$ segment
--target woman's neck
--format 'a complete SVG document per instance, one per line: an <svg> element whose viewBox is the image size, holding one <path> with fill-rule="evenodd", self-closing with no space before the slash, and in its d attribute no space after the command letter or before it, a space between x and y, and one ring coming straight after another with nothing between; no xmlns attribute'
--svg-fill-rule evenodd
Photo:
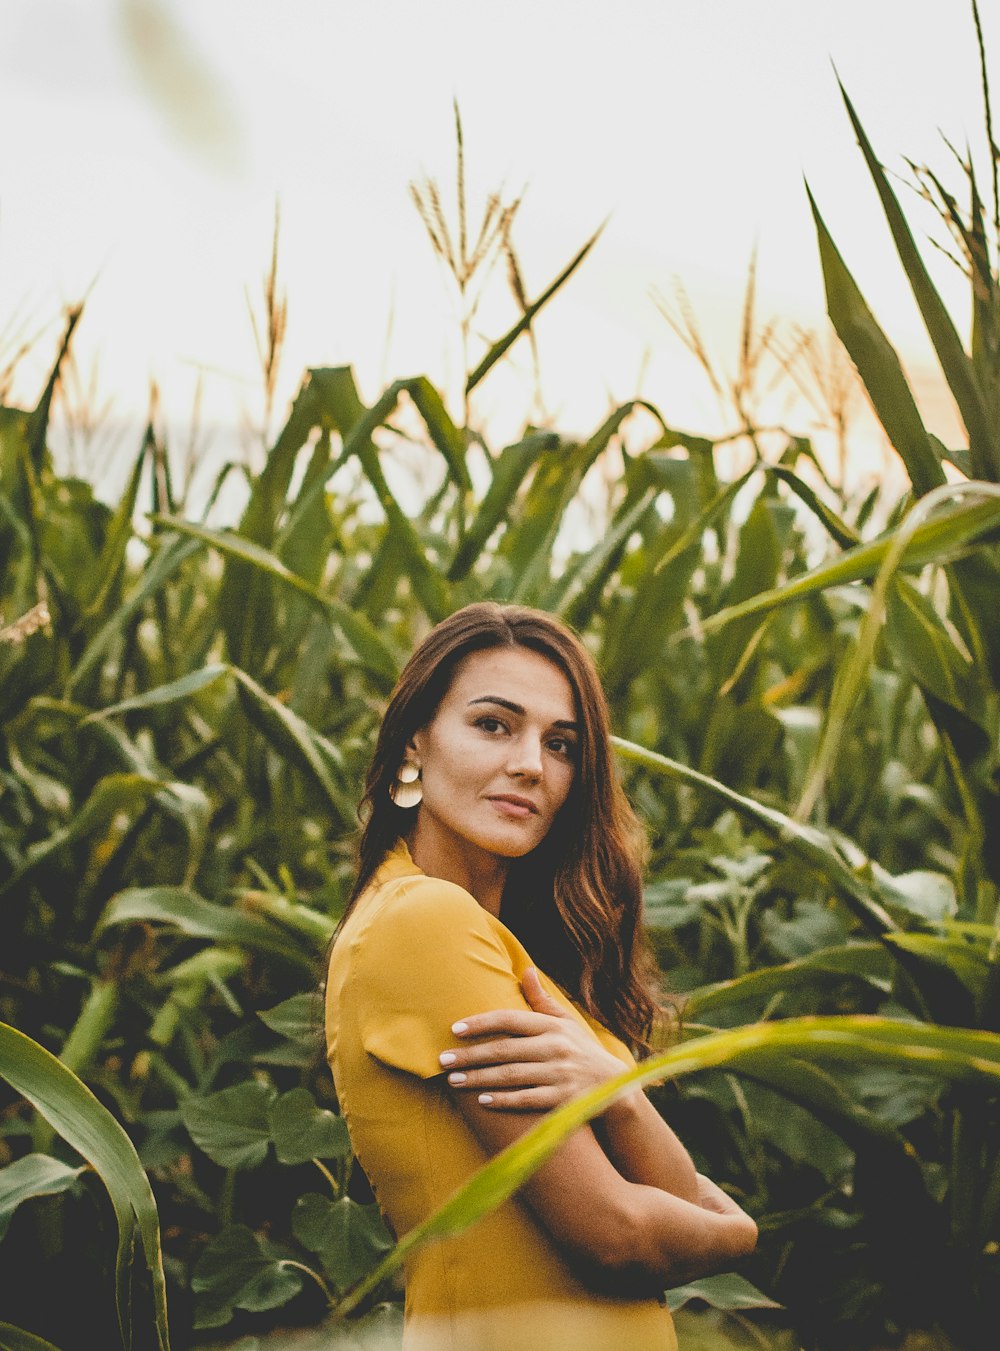
<svg viewBox="0 0 1000 1351"><path fill-rule="evenodd" d="M451 882L462 887L472 895L482 907L495 917L499 917L501 902L509 865L508 860L483 850L471 850L467 841L458 842L441 832L421 827L420 821L407 840L407 846L414 863L427 875Z"/></svg>

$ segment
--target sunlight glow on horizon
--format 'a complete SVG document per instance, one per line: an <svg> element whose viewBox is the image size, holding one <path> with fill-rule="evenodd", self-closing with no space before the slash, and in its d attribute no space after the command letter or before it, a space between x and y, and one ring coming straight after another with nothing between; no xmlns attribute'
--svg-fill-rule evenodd
<svg viewBox="0 0 1000 1351"><path fill-rule="evenodd" d="M801 176L805 173L848 264L910 370L931 425L948 441L956 426L837 92L832 57L883 160L898 171L904 155L950 169L938 126L959 146L981 134L978 62L970 13L952 0L911 3L830 3L638 0L613 14L596 2L486 6L290 0L278 10L265 0L7 0L8 41L0 55L0 112L15 132L0 152L0 366L10 341L9 316L47 331L17 377L16 397L35 398L54 349L60 307L91 289L76 351L84 382L97 362L99 401L111 399L114 419L142 418L153 377L172 425L188 421L201 371L204 422L232 427L260 415L261 393L244 291L258 306L276 196L282 205L280 276L289 298L289 331L277 406L280 414L307 366L353 364L366 399L395 377L424 373L458 399L456 313L406 189L426 171L450 194L455 165L451 97L462 107L473 218L487 193L504 181L509 195L529 186L513 232L530 296L538 295L610 212L610 220L593 254L537 321L544 412L564 431L592 431L613 404L642 393L676 426L711 435L725 429L711 392L650 299L680 277L712 350L733 366L748 262L759 247L758 316L816 328L823 324L822 283ZM169 19L189 50L188 97L208 71L215 102L204 153L170 113L162 62L135 60L125 22ZM483 387L475 413L497 444L517 433L532 405L532 355L523 340ZM511 325L517 313L499 275L480 319L490 340ZM963 317L962 289L934 257L930 265ZM1000 38L995 15L983 13L992 63Z"/></svg>

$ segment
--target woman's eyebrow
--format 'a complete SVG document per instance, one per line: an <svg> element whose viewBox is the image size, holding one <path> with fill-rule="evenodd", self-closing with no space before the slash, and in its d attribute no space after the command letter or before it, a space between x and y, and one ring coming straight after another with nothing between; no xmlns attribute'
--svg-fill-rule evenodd
<svg viewBox="0 0 1000 1351"><path fill-rule="evenodd" d="M478 697L469 701L469 706L484 703L496 704L519 716L524 716L526 711L524 707L501 696L488 695ZM564 729L578 731L578 724L572 720L555 720L552 725Z"/></svg>

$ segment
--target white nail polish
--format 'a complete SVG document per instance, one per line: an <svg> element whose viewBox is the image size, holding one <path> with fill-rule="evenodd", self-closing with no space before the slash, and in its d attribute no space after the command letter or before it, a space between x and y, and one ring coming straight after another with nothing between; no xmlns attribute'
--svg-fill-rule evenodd
<svg viewBox="0 0 1000 1351"><path fill-rule="evenodd" d="M492 1095L485 1093L479 1095L478 1102L483 1105L488 1105L492 1103L493 1099Z"/></svg>
<svg viewBox="0 0 1000 1351"><path fill-rule="evenodd" d="M449 1065L454 1063L456 1059L456 1054L449 1052L440 1053L439 1060L442 1065Z"/></svg>
<svg viewBox="0 0 1000 1351"><path fill-rule="evenodd" d="M464 1083L467 1077L464 1073L458 1072L453 1072L448 1075L449 1083L456 1085Z"/></svg>
<svg viewBox="0 0 1000 1351"><path fill-rule="evenodd" d="M456 1034L461 1034L467 1031L467 1024L463 1021L458 1021L453 1024L451 1030Z"/></svg>

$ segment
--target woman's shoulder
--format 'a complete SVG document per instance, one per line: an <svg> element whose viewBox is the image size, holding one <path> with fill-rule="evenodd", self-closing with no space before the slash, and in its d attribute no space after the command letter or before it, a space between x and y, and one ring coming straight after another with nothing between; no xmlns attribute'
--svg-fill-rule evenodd
<svg viewBox="0 0 1000 1351"><path fill-rule="evenodd" d="M350 925L356 939L375 930L382 941L394 936L405 942L408 936L425 936L430 930L439 933L471 928L488 931L490 917L469 892L458 884L423 873L409 860L409 856L396 850L389 856L358 900Z"/></svg>

